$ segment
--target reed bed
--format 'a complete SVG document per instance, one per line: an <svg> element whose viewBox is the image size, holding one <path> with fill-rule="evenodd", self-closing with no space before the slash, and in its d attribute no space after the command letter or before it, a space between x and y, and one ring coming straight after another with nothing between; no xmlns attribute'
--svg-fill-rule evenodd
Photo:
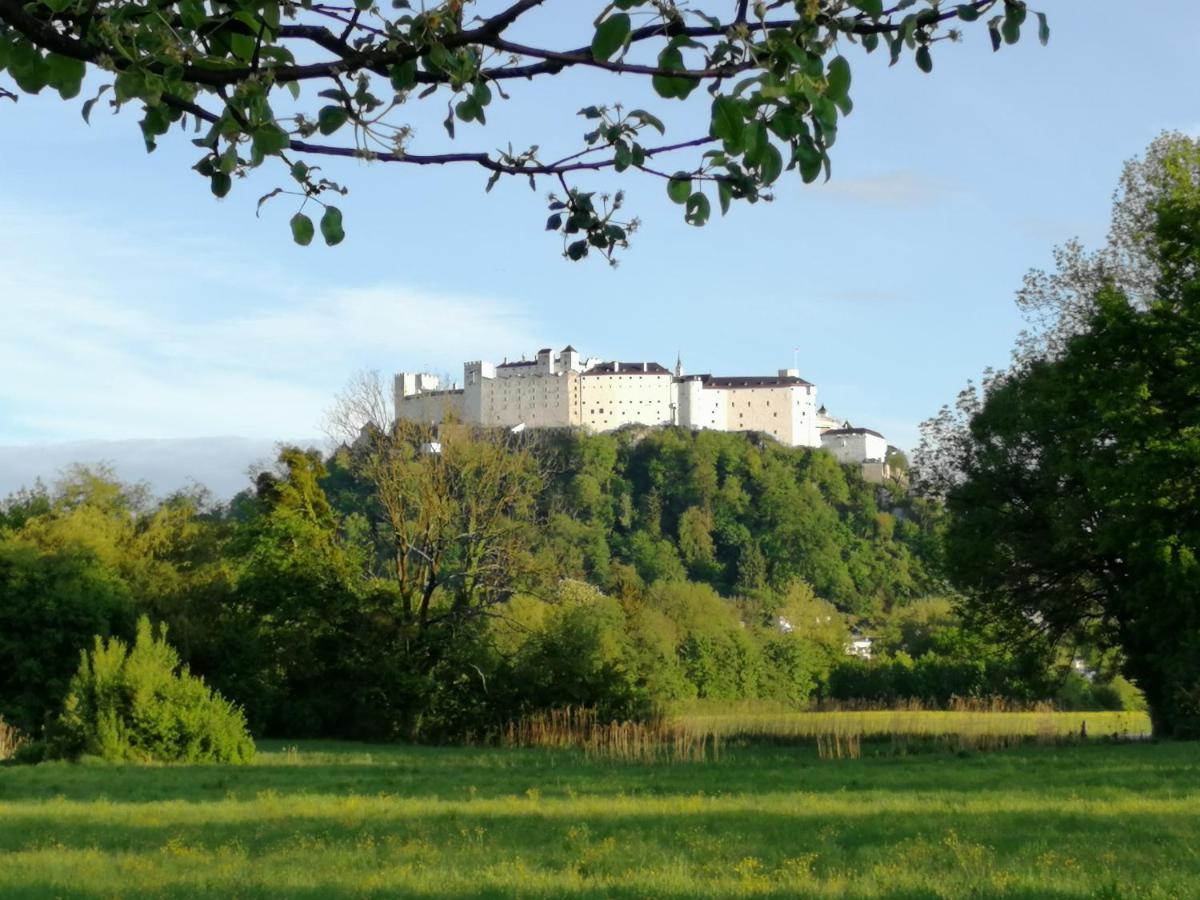
<svg viewBox="0 0 1200 900"><path fill-rule="evenodd" d="M889 709L867 708L816 709L801 711L771 706L700 707L672 715L658 714L644 721L604 721L592 709L576 707L548 711L511 722L501 734L502 745L582 750L587 758L635 762L702 762L719 758L723 744L730 742L812 744L821 759L861 759L864 743L874 745L874 755L902 755L930 748L957 751L994 751L1027 744L1055 745L1099 738L1127 740L1148 737L1149 721L1144 712L1062 712L1045 705L1020 706L1004 701L959 701L947 709L930 709L913 700Z"/></svg>
<svg viewBox="0 0 1200 900"><path fill-rule="evenodd" d="M659 715L653 716L644 721L603 721L594 710L584 707L567 707L527 716L509 723L502 733L501 743L508 746L582 750L587 758L632 762L701 762L719 759L722 737L716 733L702 733Z"/></svg>
<svg viewBox="0 0 1200 900"><path fill-rule="evenodd" d="M22 747L28 743L27 737L21 732L0 718L0 761L12 759Z"/></svg>

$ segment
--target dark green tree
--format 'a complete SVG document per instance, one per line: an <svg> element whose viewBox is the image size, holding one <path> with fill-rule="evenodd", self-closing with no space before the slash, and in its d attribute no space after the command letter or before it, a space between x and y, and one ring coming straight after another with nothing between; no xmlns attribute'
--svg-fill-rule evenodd
<svg viewBox="0 0 1200 900"><path fill-rule="evenodd" d="M993 381L966 431L952 434L953 482L946 495L950 516L946 547L951 577L969 595L971 610L1016 636L1078 637L1123 650L1126 671L1146 694L1156 734L1200 739L1200 422L1200 145L1181 137L1159 163L1138 250L1154 280L1135 300L1112 279L1094 291L1085 323L1048 358L1032 360Z"/></svg>

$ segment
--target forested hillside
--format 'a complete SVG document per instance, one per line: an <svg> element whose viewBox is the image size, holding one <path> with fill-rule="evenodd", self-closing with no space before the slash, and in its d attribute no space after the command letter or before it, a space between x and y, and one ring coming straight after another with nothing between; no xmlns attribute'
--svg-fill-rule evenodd
<svg viewBox="0 0 1200 900"><path fill-rule="evenodd" d="M945 701L952 695L1045 698L1058 689L1044 655L1018 656L965 629L939 587L939 508L909 495L901 482L875 486L822 451L785 447L750 435L659 429L595 436L563 431L522 435L450 428L439 434L405 422L387 431L376 429L330 456L290 447L229 504L214 504L200 488L157 500L101 471L73 470L52 488L39 486L8 498L0 513L0 716L35 734L56 714L81 651L99 634L130 637L140 614L162 623L184 662L243 708L259 734L441 739L485 735L517 715L549 707L581 703L615 716L638 715L660 704L697 699L767 699L798 705L819 697ZM875 637L878 659L868 664L845 655L852 625Z"/></svg>

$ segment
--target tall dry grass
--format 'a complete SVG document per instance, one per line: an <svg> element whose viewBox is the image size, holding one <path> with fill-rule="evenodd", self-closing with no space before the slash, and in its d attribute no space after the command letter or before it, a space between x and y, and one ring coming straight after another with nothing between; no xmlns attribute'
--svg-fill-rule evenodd
<svg viewBox="0 0 1200 900"><path fill-rule="evenodd" d="M634 762L700 762L719 759L722 737L715 733L701 733L659 715L654 715L644 721L603 721L592 708L566 707L531 715L509 723L501 734L501 742L508 746L583 750L587 758Z"/></svg>
<svg viewBox="0 0 1200 900"><path fill-rule="evenodd" d="M0 718L0 761L8 760L14 757L19 750L29 742L27 737L21 732Z"/></svg>
<svg viewBox="0 0 1200 900"><path fill-rule="evenodd" d="M999 699L954 701L945 709L931 709L919 701L908 701L890 708L850 704L799 711L763 704L706 705L672 715L658 714L645 721L603 722L592 709L578 707L552 710L511 722L500 737L507 746L581 749L588 758L641 762L699 762L719 758L722 746L730 741L814 744L821 759L861 758L864 743L876 744L876 751L899 756L931 747L959 751L999 750L1030 743L1047 745L1071 743L1090 738L1143 736L1150 728L1144 712L1061 712L1046 704L1022 705Z"/></svg>

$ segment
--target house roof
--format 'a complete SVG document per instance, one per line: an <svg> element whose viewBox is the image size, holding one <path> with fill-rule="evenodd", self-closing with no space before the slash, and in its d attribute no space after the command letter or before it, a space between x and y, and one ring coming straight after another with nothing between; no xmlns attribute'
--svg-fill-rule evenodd
<svg viewBox="0 0 1200 900"><path fill-rule="evenodd" d="M647 375L671 375L669 371L658 363L650 362L645 363L639 362L621 362L611 361L597 364L583 373L585 375L610 375L614 374Z"/></svg>
<svg viewBox="0 0 1200 900"><path fill-rule="evenodd" d="M821 437L830 436L872 435L884 439L884 436L872 429L851 427L853 428L828 429L822 433Z"/></svg>

